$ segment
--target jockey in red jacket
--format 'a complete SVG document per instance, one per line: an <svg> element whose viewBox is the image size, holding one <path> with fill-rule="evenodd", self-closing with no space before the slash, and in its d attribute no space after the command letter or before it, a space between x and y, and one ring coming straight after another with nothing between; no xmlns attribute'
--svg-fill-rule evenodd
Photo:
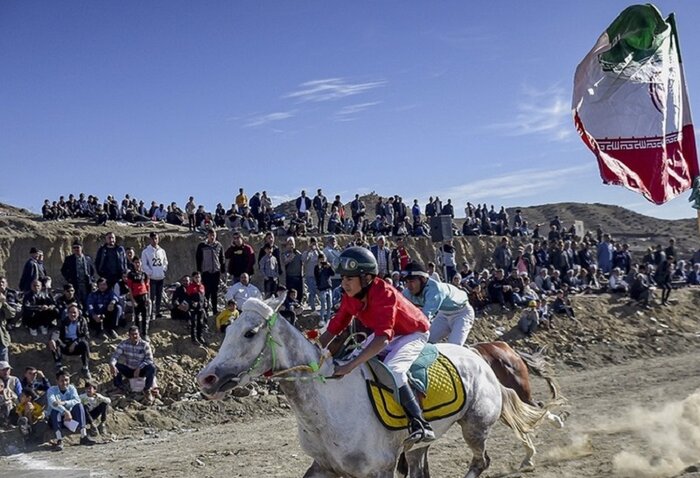
<svg viewBox="0 0 700 478"><path fill-rule="evenodd" d="M341 286L344 292L339 310L330 321L327 331L320 337L321 344L325 347L332 339L346 328L354 316L373 332L364 343L362 352L350 362L335 369L335 375L340 376L348 374L357 367L380 353L385 353L384 363L392 373L398 388L400 401L409 419L409 435L407 442L412 443L434 441L435 435L429 423L424 418L419 404L407 381L407 372L426 344L428 338L429 322L421 311L392 286L377 276L378 270L376 259L368 249L361 247L350 247L341 253L336 271L342 278Z"/></svg>

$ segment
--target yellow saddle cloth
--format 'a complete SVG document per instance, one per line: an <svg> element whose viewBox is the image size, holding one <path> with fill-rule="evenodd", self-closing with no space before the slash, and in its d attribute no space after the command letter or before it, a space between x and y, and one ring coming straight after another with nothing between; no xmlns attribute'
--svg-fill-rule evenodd
<svg viewBox="0 0 700 478"><path fill-rule="evenodd" d="M425 420L432 421L442 419L458 413L465 405L466 397L465 390L457 370L450 360L440 353L437 359L428 370L428 390L421 404ZM375 374L375 380L366 380L368 394L376 416L387 429L394 430L405 429L408 425L408 420L402 407L395 399L393 392L389 387L378 382Z"/></svg>

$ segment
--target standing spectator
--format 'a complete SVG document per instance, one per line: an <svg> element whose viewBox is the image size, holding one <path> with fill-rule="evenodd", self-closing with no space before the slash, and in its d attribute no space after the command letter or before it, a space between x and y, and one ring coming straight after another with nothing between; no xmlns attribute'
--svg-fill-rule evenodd
<svg viewBox="0 0 700 478"><path fill-rule="evenodd" d="M8 325L15 316L15 310L10 306L4 293L0 292L0 361L9 361L9 346L11 342L11 337L8 330Z"/></svg>
<svg viewBox="0 0 700 478"><path fill-rule="evenodd" d="M48 328L52 323L58 319L58 313L55 301L51 294L47 291L42 289L42 283L38 280L34 280L31 285L31 290L24 295L23 302L23 318L26 322L32 336L37 336L39 329L44 336L48 333Z"/></svg>
<svg viewBox="0 0 700 478"><path fill-rule="evenodd" d="M603 234L603 239L598 245L597 251L598 267L605 275L609 274L613 266L613 247L610 241L610 237L608 233Z"/></svg>
<svg viewBox="0 0 700 478"><path fill-rule="evenodd" d="M188 285L186 290L189 306L189 313L191 341L196 344L207 345L203 337L205 326L205 287L202 283L200 272L195 271L192 275L192 281Z"/></svg>
<svg viewBox="0 0 700 478"><path fill-rule="evenodd" d="M451 202L451 199L448 199L446 204L443 207L440 213L441 215L450 216L453 220L454 218L454 208Z"/></svg>
<svg viewBox="0 0 700 478"><path fill-rule="evenodd" d="M303 281L303 267L302 254L296 247L295 239L292 237L288 237L286 243L286 249L283 255L282 260L285 266L286 286L288 290L297 290L297 300L302 301L304 288Z"/></svg>
<svg viewBox="0 0 700 478"><path fill-rule="evenodd" d="M437 215L436 206L434 202L433 197L431 196L428 201L425 207L425 215L428 219ZM417 215L415 213L414 216L414 221Z"/></svg>
<svg viewBox="0 0 700 478"><path fill-rule="evenodd" d="M385 278L390 275L392 265L391 260L391 251L386 245L386 240L384 236L380 235L375 239L375 244L370 247L370 250L376 259L378 266L378 277Z"/></svg>
<svg viewBox="0 0 700 478"><path fill-rule="evenodd" d="M82 243L79 240L72 243L72 254L66 257L61 269L61 273L65 280L74 287L77 298L83 309L86 307L88 294L91 292L96 272L95 267L91 258L83 253Z"/></svg>
<svg viewBox="0 0 700 478"><path fill-rule="evenodd" d="M444 267L445 276L445 280L448 284L452 281L452 277L457 273L456 251L453 245L453 241L451 239L444 242L439 251L439 258L441 266Z"/></svg>
<svg viewBox="0 0 700 478"><path fill-rule="evenodd" d="M421 209L417 199L414 199L413 205L411 209L412 217L413 217L413 221L420 219L421 213Z"/></svg>
<svg viewBox="0 0 700 478"><path fill-rule="evenodd" d="M500 245L496 247L492 255L494 263L496 269L503 269L507 273L509 272L512 266L513 257L509 245L509 241L507 237L502 237Z"/></svg>
<svg viewBox="0 0 700 478"><path fill-rule="evenodd" d="M86 319L80 314L80 310L77 305L71 305L68 309L68 315L66 319L62 321L57 329L53 332L48 344L55 363L56 369L59 370L63 367L62 360L63 355L79 355L81 359L82 365L81 371L84 377L89 380L91 376L89 369L89 356L90 350L88 341L89 337L88 325Z"/></svg>
<svg viewBox="0 0 700 478"><path fill-rule="evenodd" d="M140 327L143 340L149 341L149 329L151 313L150 290L150 281L148 275L142 270L140 258L135 257L133 261L134 270L126 274L125 281L130 292L134 307L134 320L136 325Z"/></svg>
<svg viewBox="0 0 700 478"><path fill-rule="evenodd" d="M79 428L81 445L92 445L95 443L87 436L85 411L75 386L70 384L70 375L66 370L62 369L56 373L57 385L53 386L48 390L47 395L49 418L50 424L55 433L56 439L55 450L59 451L63 450L62 433L62 427L70 428L72 432Z"/></svg>
<svg viewBox="0 0 700 478"><path fill-rule="evenodd" d="M196 220L196 216L195 218L197 208L196 204L194 200L194 197L190 196L188 201L185 206L185 211L187 216L188 222L188 231L195 231L197 225Z"/></svg>
<svg viewBox="0 0 700 478"><path fill-rule="evenodd" d="M674 269L674 256L667 256L660 264L655 274L654 279L658 286L662 291L662 305L667 305L672 288L672 276Z"/></svg>
<svg viewBox="0 0 700 478"><path fill-rule="evenodd" d="M326 247L324 247L323 252L326 258L326 259L334 270L337 270L339 263L339 259L342 252L338 244L337 239L333 234L327 238L326 243ZM340 275L336 273L333 277L332 280L333 289L340 286L341 280Z"/></svg>
<svg viewBox="0 0 700 478"><path fill-rule="evenodd" d="M196 270L201 273L207 299L210 301L214 315L218 315L218 291L222 273L225 273L225 264L223 250L223 246L216 239L216 230L208 230L206 241L199 243L196 252Z"/></svg>
<svg viewBox="0 0 700 478"><path fill-rule="evenodd" d="M255 253L251 245L246 243L240 231L236 230L232 233L232 244L225 252L225 257L228 261L227 270L228 274L232 276L234 283L239 281L242 274L246 273L250 276L254 275Z"/></svg>
<svg viewBox="0 0 700 478"><path fill-rule="evenodd" d="M277 259L273 254L272 245L267 242L263 247L264 255L260 261L260 269L264 279L264 290L266 299L277 294L279 277L279 265Z"/></svg>
<svg viewBox="0 0 700 478"><path fill-rule="evenodd" d="M665 252L666 257L673 256L674 258L677 257L675 246L675 240L674 238L670 238L668 247L664 249L664 254Z"/></svg>
<svg viewBox="0 0 700 478"><path fill-rule="evenodd" d="M306 196L306 191L302 190L300 196L296 199L295 203L297 214L300 220L307 222L310 217L312 202L310 198Z"/></svg>
<svg viewBox="0 0 700 478"><path fill-rule="evenodd" d="M145 377L145 385L143 391L146 402L151 404L154 398L152 392L153 383L157 372L154 362L151 346L148 342L141 339L139 335L139 329L135 326L131 326L128 331L128 339L124 340L118 345L110 361L110 367L112 375L114 378L114 385L120 388L124 388L123 378L134 378Z"/></svg>
<svg viewBox="0 0 700 478"><path fill-rule="evenodd" d="M105 278L99 278L97 282L97 289L88 295L87 304L87 313L90 325L95 330L98 337L104 340L111 336L116 339L118 335L115 329L120 325L123 311L119 298L109 286Z"/></svg>
<svg viewBox="0 0 700 478"><path fill-rule="evenodd" d="M302 254L302 262L304 274L304 281L307 289L308 297L308 304L312 312L314 312L316 308L317 295L317 286L315 276L315 268L318 263L319 255L321 254L315 237L311 237L309 240L309 246Z"/></svg>
<svg viewBox="0 0 700 478"><path fill-rule="evenodd" d="M150 281L150 294L151 302L153 306L152 311L151 318L162 318L161 309L164 281L168 266L168 260L166 252L159 244L160 240L159 235L156 231L149 234L150 244L142 251L141 260L143 271L148 277Z"/></svg>
<svg viewBox="0 0 700 478"><path fill-rule="evenodd" d="M351 213L353 221L355 225L353 232L359 228L365 216L366 212L366 206L364 202L360 199L359 194L355 194L355 199L351 203Z"/></svg>
<svg viewBox="0 0 700 478"><path fill-rule="evenodd" d="M261 292L254 284L250 283L250 279L247 273L243 273L240 277L240 280L228 288L224 299L228 302L229 301L234 300L238 308L241 309L246 301L250 298L255 298L262 299L263 297Z"/></svg>
<svg viewBox="0 0 700 478"><path fill-rule="evenodd" d="M324 227L325 219L328 209L328 201L326 197L322 194L322 190L318 188L317 194L314 198L312 204L317 216L318 222L318 234L324 234Z"/></svg>
<svg viewBox="0 0 700 478"><path fill-rule="evenodd" d="M314 277L320 300L320 322L319 326L322 327L329 321L332 314L332 279L335 274L335 271L322 252L318 257L318 262L314 269Z"/></svg>
<svg viewBox="0 0 700 478"><path fill-rule="evenodd" d="M411 260L410 254L409 253L405 246L405 241L403 237L399 237L396 242L397 244L396 248L393 249L391 253L392 265L392 269L395 271L403 271Z"/></svg>
<svg viewBox="0 0 700 478"><path fill-rule="evenodd" d="M105 236L104 243L97 251L95 262L96 271L99 276L105 278L110 288L114 287L123 277L128 271L126 253L124 247L116 244L116 235L112 232L108 232ZM119 289L115 287L115 291L119 296L120 292Z"/></svg>
<svg viewBox="0 0 700 478"><path fill-rule="evenodd" d="M30 250L30 257L25 263L19 284L19 290L25 293L29 292L32 287L32 283L36 280L40 281L43 287L45 284L47 279L47 275L43 264L40 260L40 256L44 254L34 246Z"/></svg>

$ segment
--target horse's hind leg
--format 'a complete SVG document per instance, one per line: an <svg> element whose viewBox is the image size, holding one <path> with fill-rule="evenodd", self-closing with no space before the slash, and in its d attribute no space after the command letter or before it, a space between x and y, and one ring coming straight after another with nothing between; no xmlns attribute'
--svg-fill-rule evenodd
<svg viewBox="0 0 700 478"><path fill-rule="evenodd" d="M465 441L470 448L473 454L469 469L464 478L477 478L490 466L490 459L485 448L485 444L489 431L490 426L480 426L473 421L469 422L464 418L459 422L462 429L462 434Z"/></svg>
<svg viewBox="0 0 700 478"><path fill-rule="evenodd" d="M428 455L429 447L425 447L415 448L406 453L406 459L408 466L408 478L429 478L430 476L428 462Z"/></svg>
<svg viewBox="0 0 700 478"><path fill-rule="evenodd" d="M311 466L306 472L302 478L339 478L339 475L333 472L323 469L315 460Z"/></svg>

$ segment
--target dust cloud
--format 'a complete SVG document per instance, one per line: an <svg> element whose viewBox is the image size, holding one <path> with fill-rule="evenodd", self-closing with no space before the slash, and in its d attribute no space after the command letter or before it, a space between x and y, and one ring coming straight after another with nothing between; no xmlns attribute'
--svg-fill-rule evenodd
<svg viewBox="0 0 700 478"><path fill-rule="evenodd" d="M636 407L613 424L617 431L632 433L646 444L647 453L637 450L624 450L613 456L613 468L615 475L623 477L652 477L656 478L669 477L676 475L690 465L700 463L700 388L682 401L662 404L657 408L644 408ZM626 445L622 441L621 448Z"/></svg>

